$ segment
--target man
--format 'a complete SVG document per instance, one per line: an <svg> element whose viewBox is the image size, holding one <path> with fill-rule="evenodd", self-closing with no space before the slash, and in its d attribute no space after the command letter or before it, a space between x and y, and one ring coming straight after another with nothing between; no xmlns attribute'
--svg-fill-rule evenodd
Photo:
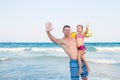
<svg viewBox="0 0 120 80"><path fill-rule="evenodd" d="M71 80L79 80L78 70L79 72L79 70L77 58L78 57L77 54L78 51L76 43L75 38L73 38L69 37L71 32L70 26L66 25L63 27L63 29L64 37L62 39L58 39L53 36L50 32L53 28L52 27L51 29L52 25L49 21L46 25L46 30L47 34L50 39L50 40L59 45L64 49L65 53L69 56L70 60L70 66ZM86 67L84 63L83 62L82 60L82 69L83 71L81 75L82 79L83 80L88 80L87 75L88 77L88 72Z"/></svg>

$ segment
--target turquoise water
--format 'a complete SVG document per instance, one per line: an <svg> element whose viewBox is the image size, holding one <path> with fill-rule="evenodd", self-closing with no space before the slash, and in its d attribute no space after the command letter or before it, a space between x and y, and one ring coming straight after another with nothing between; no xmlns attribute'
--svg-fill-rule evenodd
<svg viewBox="0 0 120 80"><path fill-rule="evenodd" d="M57 45L53 43L12 43L8 42L10 43L0 43L0 80L70 80L69 67L69 59L60 46ZM85 55L91 69L91 72L89 76L89 80L120 80L120 43L86 43L87 51L87 52Z"/></svg>

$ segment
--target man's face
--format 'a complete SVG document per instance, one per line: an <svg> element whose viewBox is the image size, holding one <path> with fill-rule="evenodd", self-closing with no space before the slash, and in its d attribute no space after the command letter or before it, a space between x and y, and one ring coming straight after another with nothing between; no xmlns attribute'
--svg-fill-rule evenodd
<svg viewBox="0 0 120 80"><path fill-rule="evenodd" d="M63 32L65 36L70 36L71 30L71 29L67 27L63 29Z"/></svg>

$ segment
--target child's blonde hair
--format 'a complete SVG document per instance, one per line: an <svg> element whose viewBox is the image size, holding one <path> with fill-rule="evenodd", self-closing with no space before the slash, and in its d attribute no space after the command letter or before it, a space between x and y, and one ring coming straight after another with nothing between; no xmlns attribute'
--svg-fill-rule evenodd
<svg viewBox="0 0 120 80"><path fill-rule="evenodd" d="M83 25L77 25L77 28L80 27L83 29Z"/></svg>

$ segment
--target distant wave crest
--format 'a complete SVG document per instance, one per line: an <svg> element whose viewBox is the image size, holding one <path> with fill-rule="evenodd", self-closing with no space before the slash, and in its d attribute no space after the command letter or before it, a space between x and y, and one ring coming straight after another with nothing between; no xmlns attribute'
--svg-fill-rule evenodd
<svg viewBox="0 0 120 80"><path fill-rule="evenodd" d="M120 51L120 47L96 47L96 50L99 51Z"/></svg>
<svg viewBox="0 0 120 80"><path fill-rule="evenodd" d="M64 52L62 48L0 48L1 53L2 51L5 52L9 51L13 52L26 51L53 51Z"/></svg>
<svg viewBox="0 0 120 80"><path fill-rule="evenodd" d="M3 50L3 52L10 51L14 52L25 51L54 51L59 52L63 52L65 51L61 48L54 47L50 48L36 48L38 47L34 48L36 47L31 48L27 48L21 47L23 48L0 48L1 53ZM86 47L87 49L87 51L95 52L96 51L104 51L102 52L107 51L120 51L120 47Z"/></svg>
<svg viewBox="0 0 120 80"><path fill-rule="evenodd" d="M9 59L8 58L2 57L1 59L0 57L0 61L4 61Z"/></svg>
<svg viewBox="0 0 120 80"><path fill-rule="evenodd" d="M87 61L95 63L108 64L120 64L120 59L119 61L117 60L118 61L111 59L107 60L109 59L88 59Z"/></svg>

